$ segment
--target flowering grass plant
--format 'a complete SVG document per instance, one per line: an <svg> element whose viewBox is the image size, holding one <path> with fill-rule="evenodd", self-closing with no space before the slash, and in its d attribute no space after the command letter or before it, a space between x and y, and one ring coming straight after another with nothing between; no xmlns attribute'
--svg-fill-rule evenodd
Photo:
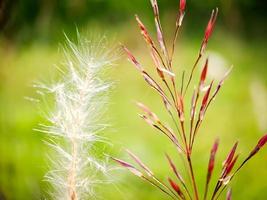
<svg viewBox="0 0 267 200"><path fill-rule="evenodd" d="M171 170L177 179L169 178L165 181L161 180L153 173L151 169L147 166L134 154L128 150L126 150L137 166L116 158L113 158L117 163L126 168L135 175L154 186L173 199L193 199L197 200L202 199L209 199L213 200L218 199L221 194L243 166L264 146L267 141L267 135L261 137L255 147L246 158L238 164L238 155L236 151L238 144L237 141L229 152L222 165L221 173L215 177L216 183L214 186L210 184L216 164L215 159L219 144L219 140L217 138L211 148L207 170L206 181L204 184L205 188L203 192L199 191L200 187L196 181L195 172L192 162L192 155L194 151L194 145L199 131L208 109L221 89L225 80L228 76L231 70L230 68L217 85L213 79L209 84L206 79L209 63L207 58L197 83L192 92L190 91L194 75L197 67L204 56L207 45L214 29L218 13L217 8L212 11L211 16L206 27L203 39L197 56L187 78L184 71L181 73L182 81L180 85L177 84L176 75L174 69L173 58L175 50L176 41L184 19L186 4L186 0L180 0L179 13L178 11L173 39L170 48L167 44L160 21L157 0L150 0L152 5L157 36L157 43L153 40L144 24L136 14L136 19L142 35L148 47L153 64L158 76L157 78L152 77L130 51L124 45L123 48L130 60L149 86L158 94L175 128L174 130L168 126L147 106L139 102L137 104L141 111L140 117L148 124L164 135L175 146L178 154L186 161L186 168L190 177L190 182L186 180L170 156L166 154L166 159L169 164ZM191 92L192 96L190 106L186 108L185 97ZM229 188L226 199L231 200L232 193Z"/></svg>

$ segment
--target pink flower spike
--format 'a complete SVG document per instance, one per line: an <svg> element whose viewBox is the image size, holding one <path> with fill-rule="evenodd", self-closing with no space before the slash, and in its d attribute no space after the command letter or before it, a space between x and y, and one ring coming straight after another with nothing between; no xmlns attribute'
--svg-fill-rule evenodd
<svg viewBox="0 0 267 200"><path fill-rule="evenodd" d="M218 147L219 143L219 139L216 139L211 150L209 163L208 167L208 171L207 182L209 182L214 168L215 157Z"/></svg>
<svg viewBox="0 0 267 200"><path fill-rule="evenodd" d="M266 144L267 140L267 134L263 136L259 141L257 147L260 148L261 148Z"/></svg>
<svg viewBox="0 0 267 200"><path fill-rule="evenodd" d="M182 177L179 172L178 172L176 167L171 158L166 154L165 155L166 157L169 163L169 164L177 178L183 183L184 183L184 181Z"/></svg>
<svg viewBox="0 0 267 200"><path fill-rule="evenodd" d="M226 199L227 200L232 200L232 190L230 188L227 192Z"/></svg>
<svg viewBox="0 0 267 200"><path fill-rule="evenodd" d="M207 42L210 37L211 37L214 27L217 17L218 13L218 9L217 7L215 11L213 10L209 21L206 28L205 33L205 34L204 38Z"/></svg>
<svg viewBox="0 0 267 200"><path fill-rule="evenodd" d="M237 171L242 168L245 164L247 162L263 147L265 145L267 141L267 134L266 134L262 136L259 140L257 144L254 148L250 153L248 157L244 160L237 170Z"/></svg>
<svg viewBox="0 0 267 200"><path fill-rule="evenodd" d="M239 155L236 155L234 159L228 164L225 170L225 172L224 177L228 176L232 170L237 160Z"/></svg>
<svg viewBox="0 0 267 200"><path fill-rule="evenodd" d="M201 74L200 81L200 87L203 87L204 83L205 82L208 69L208 60L207 58L203 69Z"/></svg>
<svg viewBox="0 0 267 200"><path fill-rule="evenodd" d="M203 120L206 109L209 101L208 102L209 98L210 92L213 85L213 81L212 81L208 88L208 89L205 94L203 98L200 110L200 120Z"/></svg>
<svg viewBox="0 0 267 200"><path fill-rule="evenodd" d="M154 12L154 15L157 16L159 15L159 11L158 7L157 0L151 0L151 4Z"/></svg>
<svg viewBox="0 0 267 200"><path fill-rule="evenodd" d="M111 158L122 166L125 167L129 168L127 167L134 167L132 165L126 162L119 159L113 158Z"/></svg>
<svg viewBox="0 0 267 200"><path fill-rule="evenodd" d="M154 121L159 122L160 121L156 114L151 111L148 107L143 104L139 102L136 102L137 106L143 111L151 117Z"/></svg>
<svg viewBox="0 0 267 200"><path fill-rule="evenodd" d="M143 36L145 40L148 44L149 45L154 46L154 44L151 37L150 36L146 28L139 18L137 14L135 17L136 17L136 20L139 26L141 33Z"/></svg>
<svg viewBox="0 0 267 200"><path fill-rule="evenodd" d="M190 115L190 119L191 121L194 117L195 113L195 105L196 101L195 103L197 94L197 92L195 88L191 99L191 108Z"/></svg>
<svg viewBox="0 0 267 200"><path fill-rule="evenodd" d="M184 118L184 101L182 96L178 94L177 96L178 96L177 106L179 114L179 118L182 123L185 119Z"/></svg>
<svg viewBox="0 0 267 200"><path fill-rule="evenodd" d="M202 101L202 106L205 107L208 101L209 96L211 88L212 88L213 82L214 81L212 81L204 97Z"/></svg>
<svg viewBox="0 0 267 200"><path fill-rule="evenodd" d="M168 180L171 186L178 195L183 199L184 199L184 196L180 188L177 183L176 183L170 178L168 178Z"/></svg>
<svg viewBox="0 0 267 200"><path fill-rule="evenodd" d="M206 48L208 41L212 34L214 28L218 13L218 8L214 9L216 10L212 10L212 13L209 21L206 28L203 41L202 42L200 50L200 55L202 55Z"/></svg>
<svg viewBox="0 0 267 200"><path fill-rule="evenodd" d="M262 137L261 137L256 146L252 151L249 156L248 159L255 155L266 143L267 141L267 134L266 134Z"/></svg>
<svg viewBox="0 0 267 200"><path fill-rule="evenodd" d="M226 160L223 162L223 168L226 168L231 162L235 154L236 149L238 145L238 142L236 142L227 156Z"/></svg>
<svg viewBox="0 0 267 200"><path fill-rule="evenodd" d="M180 0L180 14L184 13L186 6L186 0Z"/></svg>
<svg viewBox="0 0 267 200"><path fill-rule="evenodd" d="M146 123L153 127L155 126L154 122L145 115L139 115Z"/></svg>
<svg viewBox="0 0 267 200"><path fill-rule="evenodd" d="M116 158L111 157L111 158L123 167L127 168L127 169L135 175L139 177L143 177L143 174L133 166L130 164L126 162Z"/></svg>
<svg viewBox="0 0 267 200"><path fill-rule="evenodd" d="M143 71L143 70L140 63L139 63L130 51L124 46L122 46L123 49L126 53L128 57L129 61L131 61L139 71Z"/></svg>
<svg viewBox="0 0 267 200"><path fill-rule="evenodd" d="M182 24L183 19L185 14L186 2L186 0L180 0L179 14L176 20L176 28L180 27Z"/></svg>
<svg viewBox="0 0 267 200"><path fill-rule="evenodd" d="M176 75L172 72L164 68L160 68L162 67L158 68L158 69L166 74L172 78L176 77L174 76Z"/></svg>
<svg viewBox="0 0 267 200"><path fill-rule="evenodd" d="M126 149L127 153L131 156L129 157L132 157L137 164L142 168L144 169L148 176L153 176L153 172L141 161L138 157L129 150Z"/></svg>

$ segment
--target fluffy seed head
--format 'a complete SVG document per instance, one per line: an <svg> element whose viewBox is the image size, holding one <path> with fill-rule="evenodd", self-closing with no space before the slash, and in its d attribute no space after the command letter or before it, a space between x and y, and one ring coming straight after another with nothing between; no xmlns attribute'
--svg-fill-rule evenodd
<svg viewBox="0 0 267 200"><path fill-rule="evenodd" d="M51 171L46 175L46 179L53 185L54 189L51 195L54 199L70 199L74 200L92 198L94 195L94 189L97 184L106 182L106 179L102 179L110 169L107 163L107 159L103 152L98 147L100 142L104 142L107 140L100 134L106 126L103 118L107 105L107 99L111 84L104 79L104 74L107 67L111 66L115 58L114 49L108 47L105 38L100 38L96 41L88 40L78 36L78 44L74 43L67 38L67 44L64 49L65 61L62 67L62 75L59 80L50 86L40 84L39 87L47 94L52 94L54 101L54 105L52 110L48 115L47 119L49 123L48 125L41 125L40 131L48 134L48 144L54 151L50 154L51 166Z"/></svg>

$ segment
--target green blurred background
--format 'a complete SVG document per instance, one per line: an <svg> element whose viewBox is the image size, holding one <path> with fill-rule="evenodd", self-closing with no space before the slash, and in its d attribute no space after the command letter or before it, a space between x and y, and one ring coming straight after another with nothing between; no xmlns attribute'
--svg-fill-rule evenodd
<svg viewBox="0 0 267 200"><path fill-rule="evenodd" d="M82 32L105 35L116 45L120 42L126 44L139 59L148 66L151 64L146 47L140 35L133 16L137 13L147 26L150 32L154 32L152 11L148 0L57 0L1 0L0 5L0 144L0 200L45 199L50 186L42 179L47 171L47 147L44 143L45 136L32 130L44 120L39 111L39 106L26 98L36 96L32 83L37 80L50 80L54 65L62 62L62 51L58 45L64 43L63 32L75 39L76 27ZM222 77L222 73L233 63L234 69L208 114L198 137L193 156L198 185L203 190L210 147L215 137L219 136L221 140L217 162L217 172L219 172L220 164L235 141L239 139L240 145L238 151L243 160L267 128L267 77L266 73L267 33L267 5L265 1L245 0L187 0L187 11L175 58L178 74L184 69L190 68L197 54L204 30L212 8L218 7L220 12L216 29L205 56L209 55L211 62L210 77ZM171 174L164 156L164 151L177 158L171 144L138 118L134 100L140 100L150 105L158 115L165 117L165 112L158 97L145 83L133 67L127 61L123 55L110 74L116 85L111 97L111 104L108 116L112 127L106 134L113 144L112 153L122 158L126 157L123 148L131 149L163 179ZM232 183L234 199L267 199L267 150L264 149L246 166ZM116 171L112 174L115 178L114 184L98 188L102 199L167 199L160 192L125 171ZM178 7L178 0L159 0L162 23L169 41L173 33L175 18Z"/></svg>

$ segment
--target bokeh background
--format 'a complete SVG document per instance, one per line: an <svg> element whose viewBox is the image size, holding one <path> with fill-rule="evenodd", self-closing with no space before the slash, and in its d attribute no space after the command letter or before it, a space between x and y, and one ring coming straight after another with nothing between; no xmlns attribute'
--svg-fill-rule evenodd
<svg viewBox="0 0 267 200"><path fill-rule="evenodd" d="M104 35L115 45L120 42L126 44L149 69L151 63L147 49L141 37L134 19L134 14L138 13L152 34L154 32L152 11L148 0L133 0L129 1L115 0L1 0L0 5L0 200L46 199L49 186L43 179L47 169L47 161L46 156L48 149L44 142L45 136L32 130L44 120L38 109L43 105L37 105L28 98L36 96L33 84L35 80L50 80L54 65L62 62L62 51L59 44L64 44L64 32L71 38L75 38L76 28L83 32ZM204 185L210 148L214 138L219 136L221 142L217 159L217 173L227 152L237 139L240 143L238 150L241 159L245 158L258 139L267 129L267 76L266 64L267 42L267 5L265 1L245 0L187 0L187 11L182 30L178 40L178 47L175 56L178 78L182 68L190 69L197 54L206 24L212 8L218 7L220 12L215 32L209 44L207 54L211 61L209 77L218 80L233 63L234 69L208 114L198 137L193 158L196 169L197 181L202 190ZM138 111L133 103L135 99L146 103L164 118L165 112L158 97L146 85L140 76L122 55L110 74L116 86L112 93L110 110L107 114L112 127L106 134L113 144L111 153L122 158L126 157L123 149L127 148L133 151L164 180L171 173L164 157L165 152L177 157L171 144L144 123L137 115ZM246 166L232 183L234 199L267 199L267 150L264 149ZM99 193L102 199L167 199L160 192L125 171L118 171L113 174L115 179L114 184L106 185L99 188ZM170 41L174 30L175 17L178 9L178 0L159 0L162 22L166 36Z"/></svg>

